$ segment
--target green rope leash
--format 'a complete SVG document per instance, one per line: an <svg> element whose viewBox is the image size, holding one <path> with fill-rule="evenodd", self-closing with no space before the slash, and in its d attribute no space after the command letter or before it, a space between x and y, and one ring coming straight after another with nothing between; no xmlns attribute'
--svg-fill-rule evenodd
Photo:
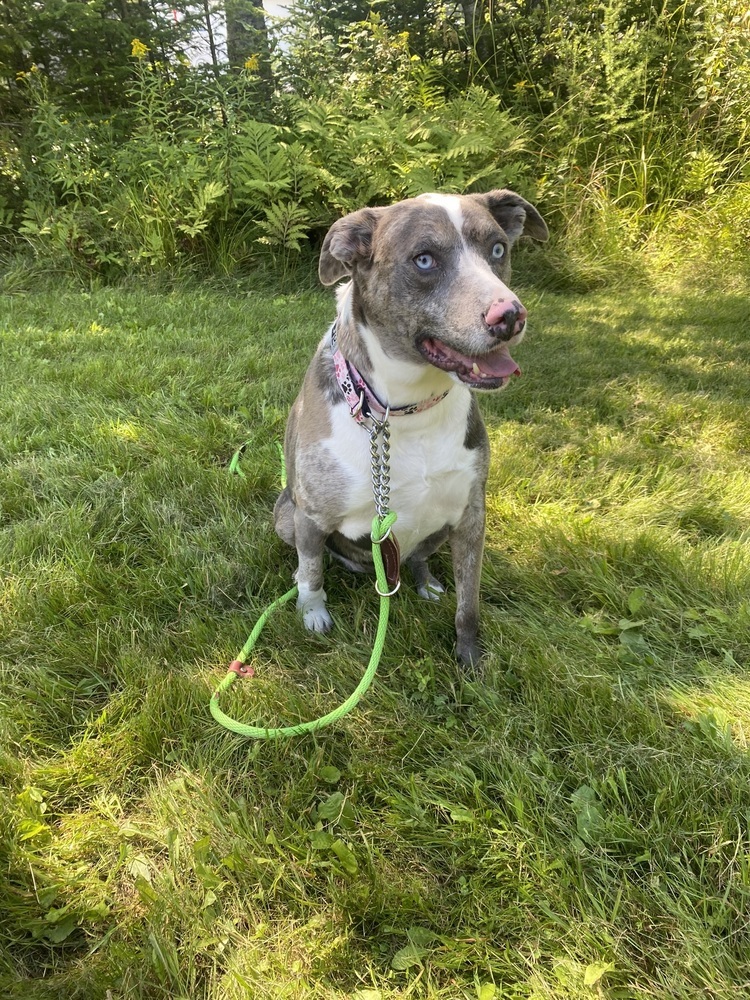
<svg viewBox="0 0 750 1000"><path fill-rule="evenodd" d="M380 544L387 538L396 519L395 512L389 512L381 519L376 516L371 524L372 551L377 583L375 588L380 596L380 609L377 630L370 661L360 682L350 697L333 711L315 720L287 727L267 728L247 725L232 719L219 708L218 699L239 677L254 677L254 669L246 665L246 661L253 649L266 622L273 612L297 596L296 586L277 599L263 612L238 656L210 699L210 710L214 719L225 728L241 736L254 739L278 739L315 731L335 722L350 712L360 701L372 683L384 649L389 616L390 594ZM230 471L243 475L239 466L239 460L245 446L233 456ZM282 483L285 478L282 465Z"/></svg>
<svg viewBox="0 0 750 1000"><path fill-rule="evenodd" d="M228 473L237 475L243 479L247 478L241 467L240 460L245 451L251 442L247 441L235 452L230 462L228 469ZM281 464L281 481L282 489L286 487L286 469L285 458L282 446L277 441L277 448L279 452Z"/></svg>

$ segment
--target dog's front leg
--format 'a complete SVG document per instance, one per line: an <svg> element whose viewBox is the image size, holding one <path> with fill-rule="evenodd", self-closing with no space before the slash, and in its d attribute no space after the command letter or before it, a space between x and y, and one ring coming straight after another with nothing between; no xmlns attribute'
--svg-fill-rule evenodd
<svg viewBox="0 0 750 1000"><path fill-rule="evenodd" d="M483 484L476 484L471 493L468 506L457 526L450 531L449 540L452 554L457 603L455 623L457 636L456 658L464 665L478 667L482 658L482 651L478 642L479 612L479 598L485 526L485 508Z"/></svg>
<svg viewBox="0 0 750 1000"><path fill-rule="evenodd" d="M328 632L334 623L326 608L326 594L323 588L323 557L327 533L322 530L297 506L294 513L295 543L298 555L298 567L296 578L298 589L297 608L302 611L304 624L309 630L317 632Z"/></svg>

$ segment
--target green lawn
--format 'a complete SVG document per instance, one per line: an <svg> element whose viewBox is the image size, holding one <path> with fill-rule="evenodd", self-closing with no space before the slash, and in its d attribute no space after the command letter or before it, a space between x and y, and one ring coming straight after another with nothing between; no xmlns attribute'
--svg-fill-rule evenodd
<svg viewBox="0 0 750 1000"><path fill-rule="evenodd" d="M747 297L638 291L571 296L525 291L534 330L516 356L525 373L507 393L482 399L493 445L482 630L489 658L483 679L463 678L453 659L452 596L435 606L406 591L395 600L386 654L375 684L358 710L330 730L278 744L244 742L214 724L208 699L263 607L289 587L294 558L270 529L286 412L333 306L328 294L234 296L201 288L166 294L104 289L85 294L62 289L0 299L0 774L0 995L9 1000L164 1000L468 998L737 998L750 992L750 352L747 339ZM353 691L367 660L378 613L371 582L331 567L327 587L337 627L329 637L308 637L291 609L280 611L264 633L255 681L234 685L226 709L248 721L286 724L323 714ZM244 480L226 473L231 453L247 439Z"/></svg>

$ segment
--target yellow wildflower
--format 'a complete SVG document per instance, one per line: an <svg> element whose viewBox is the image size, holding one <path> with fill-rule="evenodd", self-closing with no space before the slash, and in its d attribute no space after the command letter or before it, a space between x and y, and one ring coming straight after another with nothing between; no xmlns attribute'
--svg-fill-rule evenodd
<svg viewBox="0 0 750 1000"><path fill-rule="evenodd" d="M131 56L140 60L144 57L149 50L148 46L147 46L138 39L136 38L131 41Z"/></svg>
<svg viewBox="0 0 750 1000"><path fill-rule="evenodd" d="M244 67L248 72L257 72L260 67L260 62L258 54L252 54L245 60Z"/></svg>

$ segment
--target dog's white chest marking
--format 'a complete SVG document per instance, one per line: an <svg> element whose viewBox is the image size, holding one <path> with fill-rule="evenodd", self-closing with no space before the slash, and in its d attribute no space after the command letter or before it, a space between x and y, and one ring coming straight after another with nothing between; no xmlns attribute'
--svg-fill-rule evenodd
<svg viewBox="0 0 750 1000"><path fill-rule="evenodd" d="M468 391L457 385L440 404L426 412L390 418L390 509L396 512L398 519L395 529L403 558L408 557L422 541L447 525L456 526L466 508L476 469L475 453L463 447L471 399ZM375 512L371 479L370 446L368 433L353 420L346 405L336 404L331 413L332 435L322 443L343 469L348 511L338 530L347 537L357 539L369 534Z"/></svg>

